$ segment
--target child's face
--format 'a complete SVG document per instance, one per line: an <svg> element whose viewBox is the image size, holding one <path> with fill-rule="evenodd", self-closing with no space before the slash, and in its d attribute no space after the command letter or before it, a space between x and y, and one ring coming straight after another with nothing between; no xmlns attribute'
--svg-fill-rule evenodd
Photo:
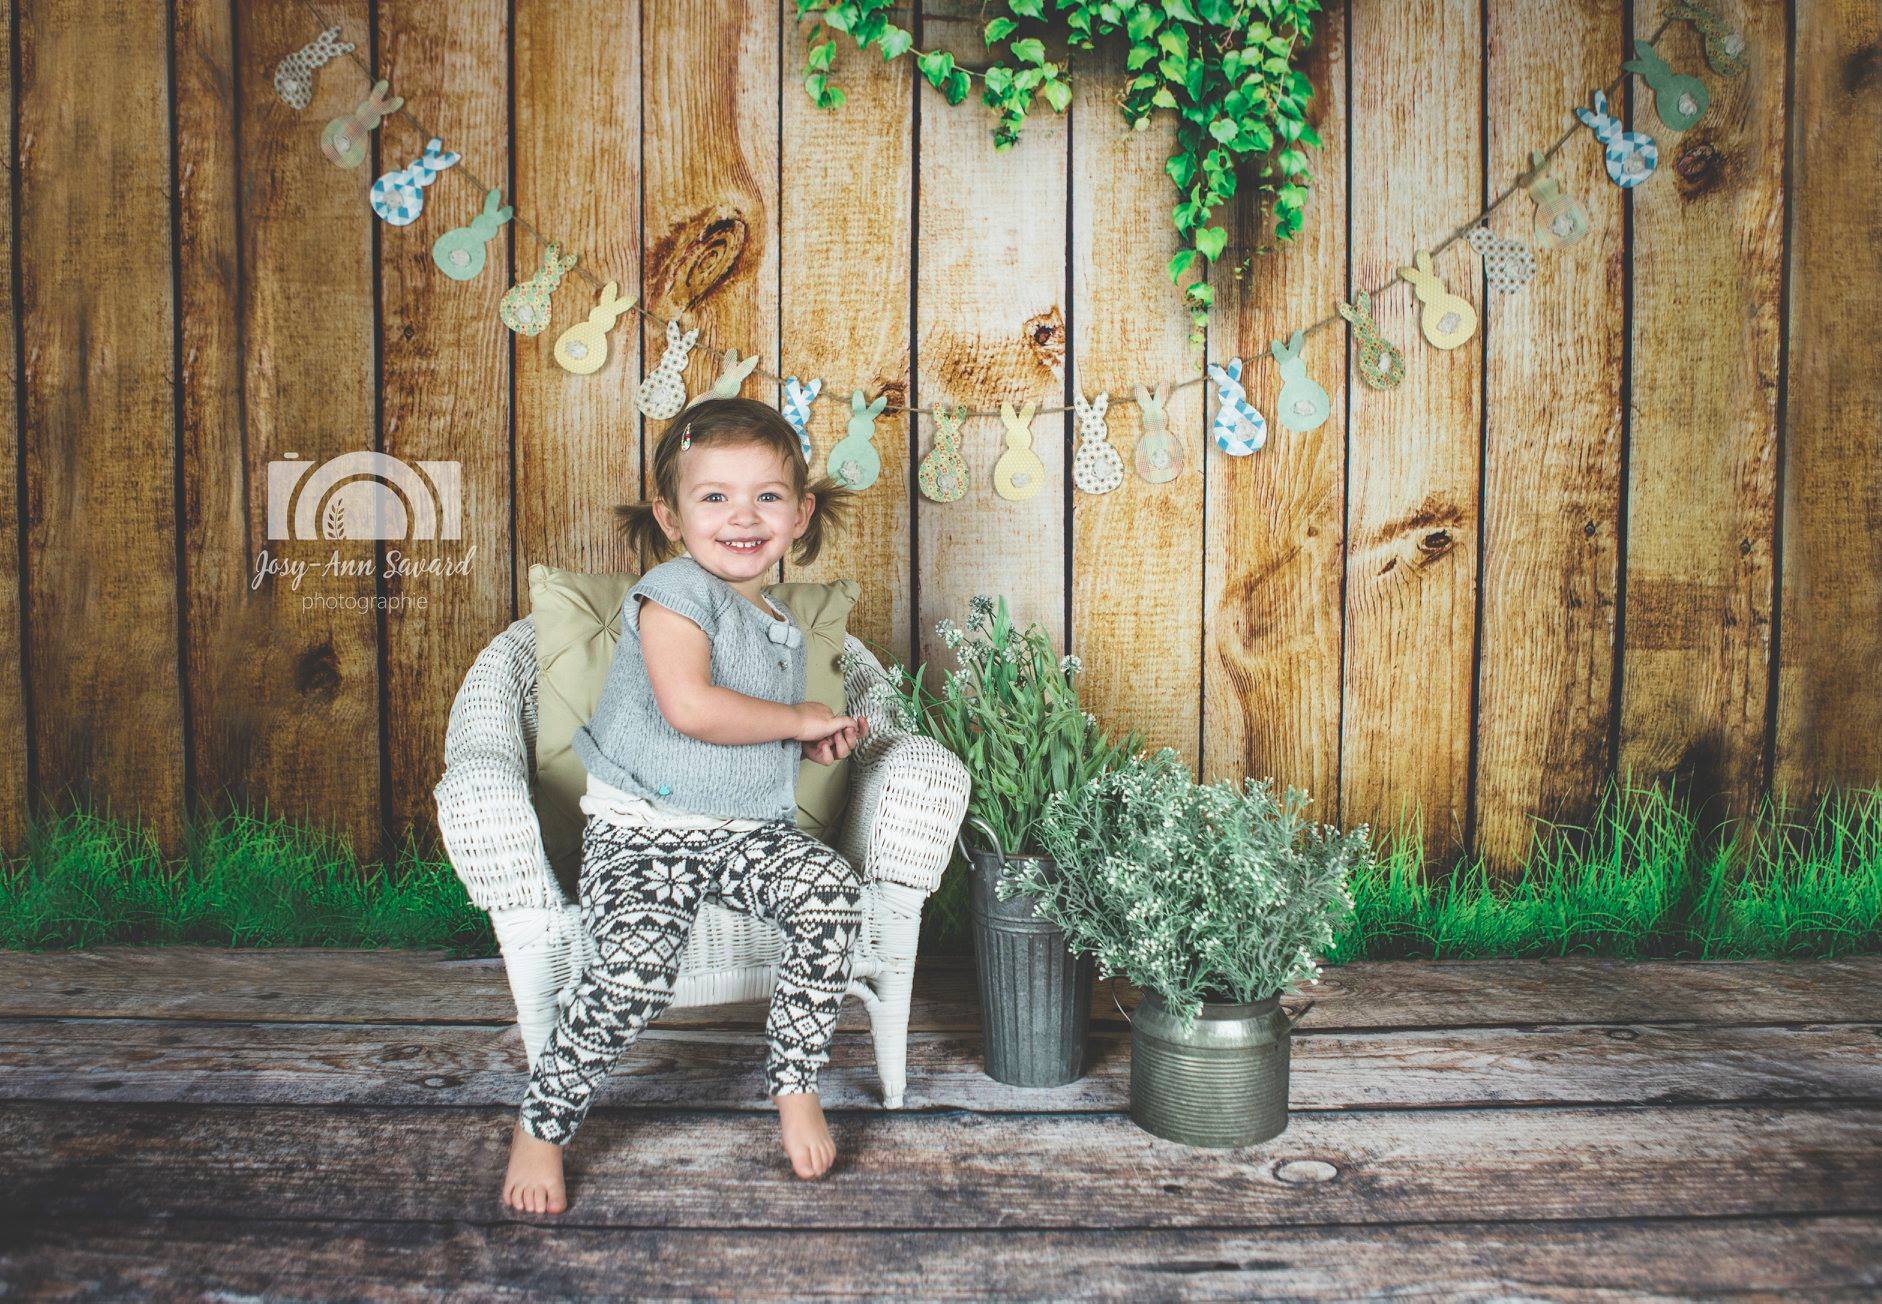
<svg viewBox="0 0 1882 1304"><path fill-rule="evenodd" d="M807 528L814 508L814 496L795 499L784 459L771 447L759 444L696 446L680 453L678 504L655 503L655 515L668 537L682 543L696 562L728 581L751 580L766 576Z"/></svg>

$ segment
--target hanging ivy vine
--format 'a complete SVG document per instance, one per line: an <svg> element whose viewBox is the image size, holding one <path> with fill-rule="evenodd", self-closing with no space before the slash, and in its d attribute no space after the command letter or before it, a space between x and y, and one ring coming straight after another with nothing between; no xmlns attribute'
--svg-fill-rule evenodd
<svg viewBox="0 0 1882 1304"><path fill-rule="evenodd" d="M915 49L911 32L889 21L890 0L796 0L798 21L809 19L804 91L820 107L838 109L846 97L832 79L839 32L864 51L874 45L885 61L912 54L921 75L953 105L967 98L973 77L983 80L982 102L995 113L994 149L1010 149L1038 98L1062 114L1073 97L1063 67L1046 57L1045 38L1062 38L1069 48L1092 49L1097 41L1120 31L1129 44L1125 67L1131 75L1118 96L1123 120L1141 130L1158 108L1176 112L1178 149L1164 164L1179 197L1170 215L1181 242L1167 269L1176 284L1199 257L1213 264L1227 248L1227 231L1213 220L1218 206L1249 184L1270 198L1274 234L1285 242L1299 230L1311 175L1304 150L1321 142L1304 117L1313 89L1297 65L1309 43L1320 0L1143 0L1133 4L1079 0L1048 0L1005 0L1003 13L986 21L981 35L992 60L983 73L961 68L950 51ZM1198 343L1213 300L1212 288L1198 279L1183 290Z"/></svg>

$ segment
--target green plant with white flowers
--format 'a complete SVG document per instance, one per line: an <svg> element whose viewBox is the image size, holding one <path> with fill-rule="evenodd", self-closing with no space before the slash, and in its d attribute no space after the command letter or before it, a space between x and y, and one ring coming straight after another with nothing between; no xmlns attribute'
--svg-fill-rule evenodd
<svg viewBox="0 0 1882 1304"><path fill-rule="evenodd" d="M1079 787L1143 747L1137 732L1113 739L1080 703L1075 681L1082 668L1077 656L1058 656L1048 636L1035 622L1020 630L1011 620L1005 598L973 597L966 629L947 619L937 622L936 632L956 658L959 669L945 671L939 695L924 687L925 667L911 673L897 665L870 690L893 712L899 727L932 736L962 760L971 779L968 815L986 822L1007 854L1037 854L1037 824L1051 795ZM853 668L854 658L841 659L846 674Z"/></svg>
<svg viewBox="0 0 1882 1304"><path fill-rule="evenodd" d="M1305 818L1308 795L1293 787L1277 798L1271 780L1197 784L1175 750L1135 757L1048 801L1040 826L1041 841L1057 863L1055 872L1029 862L1015 862L996 889L1003 900L1021 891L1033 895L1037 912L1061 927L1073 952L1094 954L1101 977L1116 975L1160 994L1186 1026L1192 1026L1204 1001L1246 1003L1272 997L1319 975L1320 960L1350 920L1353 906L1347 879L1374 861L1367 827L1347 832Z"/></svg>
<svg viewBox="0 0 1882 1304"><path fill-rule="evenodd" d="M1117 98L1125 124L1141 130L1157 108L1177 114L1178 148L1164 164L1179 196L1171 216L1182 243L1167 266L1175 284L1200 256L1211 264L1227 249L1227 230L1211 221L1218 205L1234 196L1243 181L1271 197L1275 232L1284 241L1299 231L1310 178L1305 149L1322 143L1305 116L1313 87L1297 65L1309 43L1320 0L1053 0L1048 18L1045 0L1006 0L1003 13L986 21L981 36L994 61L982 73L959 67L949 50L915 50L913 33L888 19L891 0L796 0L797 20L811 19L803 87L818 107L840 108L845 94L832 80L838 32L851 37L862 51L874 44L885 61L913 52L920 74L953 105L966 99L973 76L983 80L982 102L996 114L995 150L1011 148L1036 98L1062 114L1072 100L1071 88L1059 63L1046 57L1045 36L1084 50L1116 32L1129 42L1125 65L1129 75ZM1197 280L1183 291L1192 319L1192 342L1199 342L1213 299L1212 287Z"/></svg>

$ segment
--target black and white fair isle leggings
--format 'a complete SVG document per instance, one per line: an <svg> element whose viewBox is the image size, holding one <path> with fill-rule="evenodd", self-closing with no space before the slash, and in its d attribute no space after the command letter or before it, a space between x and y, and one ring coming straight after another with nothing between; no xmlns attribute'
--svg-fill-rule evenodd
<svg viewBox="0 0 1882 1304"><path fill-rule="evenodd" d="M764 1072L769 1095L815 1090L852 970L853 944L860 928L861 878L846 858L793 825L781 821L742 831L622 826L591 817L584 830L579 886L581 916L596 945L596 957L558 995L558 1020L532 1070L520 1120L529 1135L561 1145L573 1138L597 1089L623 1053L672 1000L683 954L700 906L708 901L779 924L785 937L766 1027L769 1048Z"/></svg>

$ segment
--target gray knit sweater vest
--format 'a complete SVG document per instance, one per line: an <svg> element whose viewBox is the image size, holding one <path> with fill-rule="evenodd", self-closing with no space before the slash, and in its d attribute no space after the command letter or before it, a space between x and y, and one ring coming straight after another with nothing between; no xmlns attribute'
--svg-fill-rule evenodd
<svg viewBox="0 0 1882 1304"><path fill-rule="evenodd" d="M743 694L791 705L805 700L806 652L803 633L786 604L765 589L767 600L790 619L775 621L721 579L684 554L650 569L626 595L620 615L620 638L595 713L573 737L572 748L590 774L620 789L701 814L785 821L793 820L801 746L796 740L730 745L705 742L680 732L660 712L648 678L638 627L640 600L646 597L694 621L711 639L711 682Z"/></svg>

